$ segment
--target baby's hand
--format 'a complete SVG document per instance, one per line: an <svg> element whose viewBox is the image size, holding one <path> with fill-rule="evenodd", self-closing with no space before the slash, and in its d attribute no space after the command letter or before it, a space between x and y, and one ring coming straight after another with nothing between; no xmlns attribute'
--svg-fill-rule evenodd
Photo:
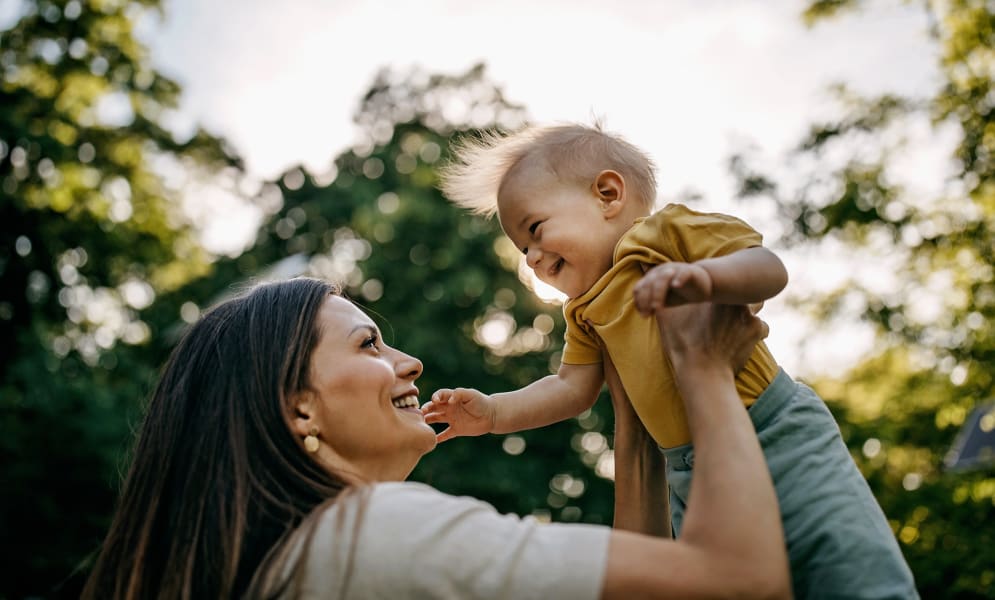
<svg viewBox="0 0 995 600"><path fill-rule="evenodd" d="M474 389L458 388L454 389L440 389L433 394L432 399L420 408L428 423L446 423L450 426L437 435L437 441L442 442L458 436L478 436L492 431L496 418L496 404L490 397Z"/></svg>
<svg viewBox="0 0 995 600"><path fill-rule="evenodd" d="M651 315L657 310L665 307L711 301L712 285L711 277L705 269L693 263L670 262L655 266L647 271L634 288L634 299L637 310L645 316Z"/></svg>

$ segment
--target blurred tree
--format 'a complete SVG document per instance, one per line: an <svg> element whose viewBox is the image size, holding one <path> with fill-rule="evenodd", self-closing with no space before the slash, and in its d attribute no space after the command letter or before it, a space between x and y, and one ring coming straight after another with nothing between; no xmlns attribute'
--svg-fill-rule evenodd
<svg viewBox="0 0 995 600"><path fill-rule="evenodd" d="M51 592L102 538L117 485L117 467L129 433L127 423L146 395L166 342L157 335L164 323L148 320L146 310L160 295L208 272L208 259L176 205L177 191L164 176L171 170L215 172L240 165L220 141L199 130L181 138L165 128L180 91L175 83L153 71L144 47L132 36L135 22L157 7L158 1L124 2L23 0L14 4L19 17L0 33L0 336L0 540L0 598ZM179 310L159 303L158 311L174 323Z"/></svg>
<svg viewBox="0 0 995 600"><path fill-rule="evenodd" d="M925 598L995 597L995 478L992 467L969 473L947 473L941 463L955 435L972 408L992 398L995 367L995 281L995 131L992 80L995 69L992 3L975 0L911 3L925 10L932 38L938 50L940 86L926 98L885 95L865 99L840 86L836 91L842 108L839 117L814 126L789 160L792 173L778 176L758 166L755 154L737 155L730 161L743 195L775 198L790 230L788 239L801 247L845 246L871 266L870 276L860 277L860 269L836 291L820 299L799 299L798 305L826 323L859 312L878 332L878 351L841 379L814 382L840 420L844 436L888 515ZM953 173L936 160L933 192L902 179L916 157L953 139ZM811 1L804 17L809 24L871 4L854 0Z"/></svg>

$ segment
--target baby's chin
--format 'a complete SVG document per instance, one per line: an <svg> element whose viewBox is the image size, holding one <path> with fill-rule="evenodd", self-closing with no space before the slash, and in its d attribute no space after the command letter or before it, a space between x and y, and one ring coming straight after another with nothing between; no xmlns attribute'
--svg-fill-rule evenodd
<svg viewBox="0 0 995 600"><path fill-rule="evenodd" d="M597 280L590 282L583 281L578 283L575 285L569 285L561 287L551 286L558 292L570 300L580 297L589 291L597 281Z"/></svg>

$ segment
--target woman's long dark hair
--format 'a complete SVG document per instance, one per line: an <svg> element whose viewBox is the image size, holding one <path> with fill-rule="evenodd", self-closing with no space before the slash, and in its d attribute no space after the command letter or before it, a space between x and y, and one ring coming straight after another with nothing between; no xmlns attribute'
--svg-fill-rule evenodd
<svg viewBox="0 0 995 600"><path fill-rule="evenodd" d="M242 596L269 553L321 503L338 495L348 484L310 460L290 426L293 394L308 388L310 357L320 334L317 322L318 309L337 288L318 280L304 278L258 286L243 296L223 303L206 313L186 334L168 359L142 425L117 511L83 594L85 598L209 598Z"/></svg>

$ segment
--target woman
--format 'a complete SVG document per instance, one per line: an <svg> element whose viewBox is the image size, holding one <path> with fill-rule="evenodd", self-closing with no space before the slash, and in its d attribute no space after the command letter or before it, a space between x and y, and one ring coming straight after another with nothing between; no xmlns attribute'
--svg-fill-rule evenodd
<svg viewBox="0 0 995 600"><path fill-rule="evenodd" d="M416 381L423 368L418 360L384 344L373 321L327 283L308 278L261 286L208 312L187 334L170 357L148 409L114 521L83 595L90 598L176 597L384 597L629 598L637 596L688 598L722 596L789 597L786 559L773 488L749 419L734 390L733 373L765 332L765 326L741 307L692 306L665 310L657 316L684 396L697 450L694 489L680 542L592 525L545 524L496 513L489 505L472 499L451 497L422 484L404 482L422 455L435 448L435 435L418 408Z"/></svg>

